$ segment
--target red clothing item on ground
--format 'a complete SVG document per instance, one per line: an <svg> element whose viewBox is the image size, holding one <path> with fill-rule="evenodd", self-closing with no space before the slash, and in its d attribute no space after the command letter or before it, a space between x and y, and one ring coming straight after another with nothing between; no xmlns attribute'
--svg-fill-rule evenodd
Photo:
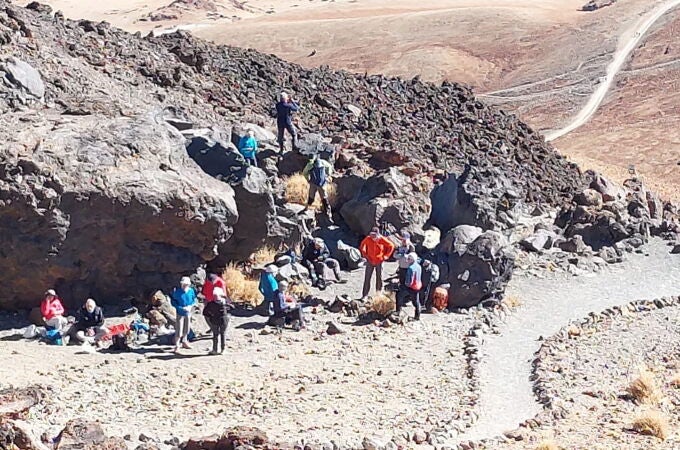
<svg viewBox="0 0 680 450"><path fill-rule="evenodd" d="M214 289L218 287L223 289L226 292L227 291L225 282L220 276L215 280L215 284L209 280L206 280L204 284L202 289L202 293L205 298L206 303L211 302L215 300L213 292L214 292Z"/></svg>
<svg viewBox="0 0 680 450"><path fill-rule="evenodd" d="M42 301L40 309L43 317L47 320L49 320L56 316L63 316L65 312L63 305L59 297L53 297L51 301L46 298Z"/></svg>
<svg viewBox="0 0 680 450"><path fill-rule="evenodd" d="M389 259L395 249L395 246L387 237L381 236L375 241L370 235L363 239L360 245L360 250L363 256L371 265L375 266Z"/></svg>

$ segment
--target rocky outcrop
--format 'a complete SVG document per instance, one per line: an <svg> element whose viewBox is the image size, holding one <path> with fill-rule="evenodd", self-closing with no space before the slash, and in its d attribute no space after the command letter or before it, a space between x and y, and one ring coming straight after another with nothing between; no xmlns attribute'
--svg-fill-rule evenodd
<svg viewBox="0 0 680 450"><path fill-rule="evenodd" d="M493 231L487 231L477 235L479 229L463 225L452 230L442 241L441 251L447 255L447 267L446 276L443 280L450 284L449 297L449 308L470 307L486 301L500 301L507 285L510 280L514 266L515 252L502 235Z"/></svg>
<svg viewBox="0 0 680 450"><path fill-rule="evenodd" d="M590 0L580 8L581 10L586 12L595 11L605 7L613 5L618 0Z"/></svg>
<svg viewBox="0 0 680 450"><path fill-rule="evenodd" d="M179 276L192 273L198 265L216 257L215 247L231 236L231 227L238 219L233 189L206 175L188 158L182 136L157 116L149 115L143 117L111 119L94 116L67 121L45 117L40 121L25 124L17 119L12 136L0 156L0 267L6 278L0 306L6 308L37 305L47 287L55 287L70 306L90 296L103 301L111 301L175 283Z"/></svg>

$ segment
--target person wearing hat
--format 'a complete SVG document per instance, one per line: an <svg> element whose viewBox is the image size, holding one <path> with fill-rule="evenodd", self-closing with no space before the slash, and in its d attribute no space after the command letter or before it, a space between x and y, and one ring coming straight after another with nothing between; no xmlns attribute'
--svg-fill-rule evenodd
<svg viewBox="0 0 680 450"><path fill-rule="evenodd" d="M177 353L180 347L187 349L191 348L188 341L188 336L190 331L192 312L197 300L197 296L196 292L192 286L190 278L185 276L180 279L180 286L175 288L171 295L171 304L175 309L177 315L175 327L175 344L174 351Z"/></svg>
<svg viewBox="0 0 680 450"><path fill-rule="evenodd" d="M383 263L391 257L395 249L395 245L387 238L381 235L379 228L374 227L368 236L363 239L359 248L363 256L366 260L366 264L364 281L362 295L363 300L367 299L370 289L371 279L375 271L376 283L376 291L381 291L383 287L382 282L382 269Z"/></svg>
<svg viewBox="0 0 680 450"><path fill-rule="evenodd" d="M322 202L322 212L330 218L332 214L327 193L325 188L329 180L333 173L333 167L328 161L324 160L317 154L309 160L303 171L303 175L307 180L309 184L309 188L307 204L303 211L306 211L313 203L318 192Z"/></svg>
<svg viewBox="0 0 680 450"><path fill-rule="evenodd" d="M203 314L211 330L213 346L209 354L214 355L224 354L225 348L226 334L229 322L229 311L234 307L227 293L222 287L215 287L212 294L213 300L207 304L204 308ZM218 340L220 345L218 352Z"/></svg>
<svg viewBox="0 0 680 450"><path fill-rule="evenodd" d="M105 321L102 309L96 304L95 300L89 298L76 314L76 322L72 330L73 339L81 343L85 343L94 344L100 341L109 331L105 326Z"/></svg>
<svg viewBox="0 0 680 450"><path fill-rule="evenodd" d="M337 282L342 283L346 282L342 278L340 272L340 265L338 261L330 257L330 252L323 239L318 238L309 239L302 253L302 263L309 271L313 286L325 285L324 273L326 266L332 269Z"/></svg>
<svg viewBox="0 0 680 450"><path fill-rule="evenodd" d="M409 263L404 282L400 285L396 300L396 311L399 312L404 304L411 298L415 310L414 320L420 320L421 308L420 296L423 285L422 280L422 269L418 261L418 257L416 253L408 253L407 258Z"/></svg>
<svg viewBox="0 0 680 450"><path fill-rule="evenodd" d="M50 289L46 291L40 307L43 320L48 328L54 329L63 335L68 325L68 320L64 317L65 311L63 304L61 300L53 289Z"/></svg>
<svg viewBox="0 0 680 450"><path fill-rule="evenodd" d="M399 285L403 284L409 264L407 256L410 253L415 251L415 247L410 240L411 236L409 232L403 229L399 236L399 245L395 251L394 256L398 263L398 275Z"/></svg>
<svg viewBox="0 0 680 450"><path fill-rule="evenodd" d="M289 283L284 280L279 282L276 294L276 300L274 303L274 314L273 318L281 320L273 322L280 326L281 324L292 323L295 330L298 331L305 326L302 308L295 303L294 299L287 294Z"/></svg>
<svg viewBox="0 0 680 450"><path fill-rule="evenodd" d="M275 301L278 288L278 283L276 276L278 272L278 266L271 264L266 266L260 277L259 286L259 290L262 294L264 298L264 305L267 306L269 314L273 313L270 307Z"/></svg>

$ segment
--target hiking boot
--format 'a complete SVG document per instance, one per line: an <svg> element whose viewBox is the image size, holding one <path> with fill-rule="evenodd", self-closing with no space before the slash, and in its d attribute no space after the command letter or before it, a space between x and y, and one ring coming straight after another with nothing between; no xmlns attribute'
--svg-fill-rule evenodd
<svg viewBox="0 0 680 450"><path fill-rule="evenodd" d="M338 284L345 284L349 281L346 279L342 278L338 278L337 281Z"/></svg>
<svg viewBox="0 0 680 450"><path fill-rule="evenodd" d="M219 355L222 353L215 350L211 350L209 353L209 355L214 356Z"/></svg>

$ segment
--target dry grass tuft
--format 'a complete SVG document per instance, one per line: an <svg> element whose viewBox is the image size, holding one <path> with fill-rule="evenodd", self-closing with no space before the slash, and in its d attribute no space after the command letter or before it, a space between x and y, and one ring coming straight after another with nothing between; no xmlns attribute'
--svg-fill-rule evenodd
<svg viewBox="0 0 680 450"><path fill-rule="evenodd" d="M669 423L667 418L660 412L656 410L647 410L649 411L644 411L637 416L634 421L632 427L635 432L645 435L654 436L662 440L666 440L669 432Z"/></svg>
<svg viewBox="0 0 680 450"><path fill-rule="evenodd" d="M285 196L286 202L291 203L306 205L309 191L309 183L301 173L296 173L289 177L284 179L285 187ZM331 207L335 204L336 192L336 185L330 181L325 187ZM317 195L312 206L316 209L320 209L322 205L319 196Z"/></svg>
<svg viewBox="0 0 680 450"><path fill-rule="evenodd" d="M257 306L262 302L263 298L262 294L259 291L259 281L247 278L234 264L230 264L223 273L223 277L228 288L232 299L236 303L247 303L253 306Z"/></svg>
<svg viewBox="0 0 680 450"><path fill-rule="evenodd" d="M641 369L639 377L632 381L626 390L638 404L656 404L661 401L663 395L653 373L646 369Z"/></svg>
<svg viewBox="0 0 680 450"><path fill-rule="evenodd" d="M384 293L380 293L373 297L369 307L369 310L374 312L382 316L386 316L392 312L396 310L396 302L394 298Z"/></svg>
<svg viewBox="0 0 680 450"><path fill-rule="evenodd" d="M277 251L274 247L268 246L263 246L254 252L249 258L252 263L256 265L264 265L269 264L274 262L276 257Z"/></svg>
<svg viewBox="0 0 680 450"><path fill-rule="evenodd" d="M559 447L551 440L542 440L535 449L536 450L559 450Z"/></svg>
<svg viewBox="0 0 680 450"><path fill-rule="evenodd" d="M522 303L519 297L514 295L507 295L502 301L502 303L506 305L510 308L516 308L522 305Z"/></svg>
<svg viewBox="0 0 680 450"><path fill-rule="evenodd" d="M305 299L311 292L309 286L304 283L300 282L291 283L289 289L288 287L288 292L293 295L300 299Z"/></svg>

